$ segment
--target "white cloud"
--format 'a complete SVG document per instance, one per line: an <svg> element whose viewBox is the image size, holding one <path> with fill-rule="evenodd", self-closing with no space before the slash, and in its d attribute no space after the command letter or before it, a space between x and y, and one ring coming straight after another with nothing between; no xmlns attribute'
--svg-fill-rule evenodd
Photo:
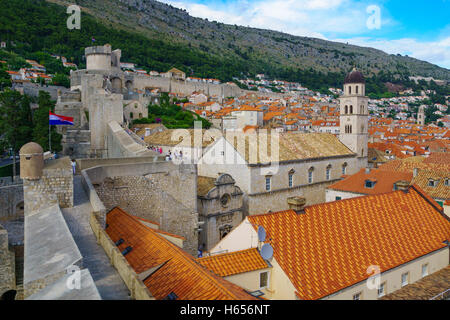
<svg viewBox="0 0 450 320"><path fill-rule="evenodd" d="M358 34L366 28L367 15L365 11L366 5L361 2L353 3L349 0L257 0L253 1L243 0L230 0L224 4L220 2L213 2L209 5L198 3L198 0L161 0L176 7L184 9L193 16L230 24L235 24L279 31L302 36L318 36L325 39L324 33L330 33Z"/></svg>
<svg viewBox="0 0 450 320"><path fill-rule="evenodd" d="M422 42L412 38L406 38L390 40L382 39L360 38L338 39L332 41L347 42L351 44L379 49L390 54L399 54L406 55L438 65L445 68L450 69L450 37L440 39L442 40Z"/></svg>
<svg viewBox="0 0 450 320"><path fill-rule="evenodd" d="M197 3L201 0L160 0L186 10L193 16L215 21L226 23L285 32L293 35L313 37L351 43L358 45L377 48L391 54L407 54L418 59L425 60L450 69L450 37L445 37L439 41L433 41L421 42L411 38L405 38L394 40L375 39L364 36L373 34L367 27L366 23L369 15L366 11L366 7L377 2L373 0L363 0L359 1L349 0L228 0L224 2L211 0L208 5ZM385 32L392 28L398 27L398 23L389 16L389 12L382 7L382 31Z"/></svg>

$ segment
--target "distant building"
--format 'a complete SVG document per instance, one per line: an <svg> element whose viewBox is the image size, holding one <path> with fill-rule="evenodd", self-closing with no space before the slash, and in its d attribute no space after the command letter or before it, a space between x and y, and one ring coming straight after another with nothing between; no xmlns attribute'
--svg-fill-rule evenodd
<svg viewBox="0 0 450 320"><path fill-rule="evenodd" d="M417 124L421 126L424 126L425 124L425 118L426 120L425 111L425 106L421 105L419 108L417 119Z"/></svg>
<svg viewBox="0 0 450 320"><path fill-rule="evenodd" d="M176 68L173 68L166 72L167 73L162 74L164 77L171 78L178 80L185 80L186 78L186 74L183 72Z"/></svg>
<svg viewBox="0 0 450 320"><path fill-rule="evenodd" d="M330 202L345 199L368 195L373 195L387 193L409 185L413 177L412 173L389 171L384 171L377 169L372 170L367 168L366 169L362 169L356 174L349 176L338 182L330 186L326 190L326 202Z"/></svg>

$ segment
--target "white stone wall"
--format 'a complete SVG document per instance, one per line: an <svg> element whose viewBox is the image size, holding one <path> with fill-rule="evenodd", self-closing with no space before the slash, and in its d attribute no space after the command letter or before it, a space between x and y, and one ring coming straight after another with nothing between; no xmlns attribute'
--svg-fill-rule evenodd
<svg viewBox="0 0 450 320"><path fill-rule="evenodd" d="M326 189L325 198L326 196L326 202L332 202L337 200L336 197L340 197L342 199L338 199L341 200L348 199L357 197L364 196L363 194L359 194L350 192L340 191L341 190Z"/></svg>

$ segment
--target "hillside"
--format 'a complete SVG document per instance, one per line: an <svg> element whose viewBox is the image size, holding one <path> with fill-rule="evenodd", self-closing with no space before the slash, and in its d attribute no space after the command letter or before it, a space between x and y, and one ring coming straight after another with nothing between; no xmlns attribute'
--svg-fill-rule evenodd
<svg viewBox="0 0 450 320"><path fill-rule="evenodd" d="M450 79L450 70L444 69L429 63L405 56L390 55L378 50L311 38L294 36L274 31L218 23L190 16L187 12L153 0L77 0L77 4L93 15L105 22L129 30L137 31L150 38L164 39L198 48L205 52L220 56L227 56L239 59L263 62L269 65L278 64L287 67L306 69L312 68L317 71L342 73L348 71L354 64L367 75L377 74L382 70L386 72L426 76L431 76L437 79ZM58 0L50 0L59 3L68 3L72 1Z"/></svg>
<svg viewBox="0 0 450 320"><path fill-rule="evenodd" d="M340 87L346 73L356 64L367 76L367 93L381 95L389 90L384 84L389 83L415 87L407 78L408 75L431 76L442 79L450 79L450 71L415 59L388 55L378 50L345 45L316 39L292 36L273 31L227 25L191 17L186 12L152 0L141 1L117 0L76 0L82 8L82 19L81 30L69 30L66 26L66 0L0 0L0 40L7 42L8 48L26 59L36 59L45 66L49 63L43 59L51 54L63 55L80 67L84 67L84 47L109 43L115 48L122 48L122 61L134 62L144 69L164 72L173 67L179 68L188 74L200 77L217 78L223 81L230 81L234 77L252 77L258 73L264 73L272 78L298 82L311 89L324 91L331 86Z"/></svg>

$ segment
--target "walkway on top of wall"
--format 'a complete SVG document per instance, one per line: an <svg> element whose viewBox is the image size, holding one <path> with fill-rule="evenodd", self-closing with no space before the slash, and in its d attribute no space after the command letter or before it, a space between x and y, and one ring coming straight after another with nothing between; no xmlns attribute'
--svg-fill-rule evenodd
<svg viewBox="0 0 450 320"><path fill-rule="evenodd" d="M129 300L130 298L128 289L115 268L110 263L109 259L101 246L98 245L89 223L89 220L92 208L88 198L81 184L81 176L74 176L74 207L61 209L64 217L75 241L83 257L83 267L88 268L103 300Z"/></svg>

